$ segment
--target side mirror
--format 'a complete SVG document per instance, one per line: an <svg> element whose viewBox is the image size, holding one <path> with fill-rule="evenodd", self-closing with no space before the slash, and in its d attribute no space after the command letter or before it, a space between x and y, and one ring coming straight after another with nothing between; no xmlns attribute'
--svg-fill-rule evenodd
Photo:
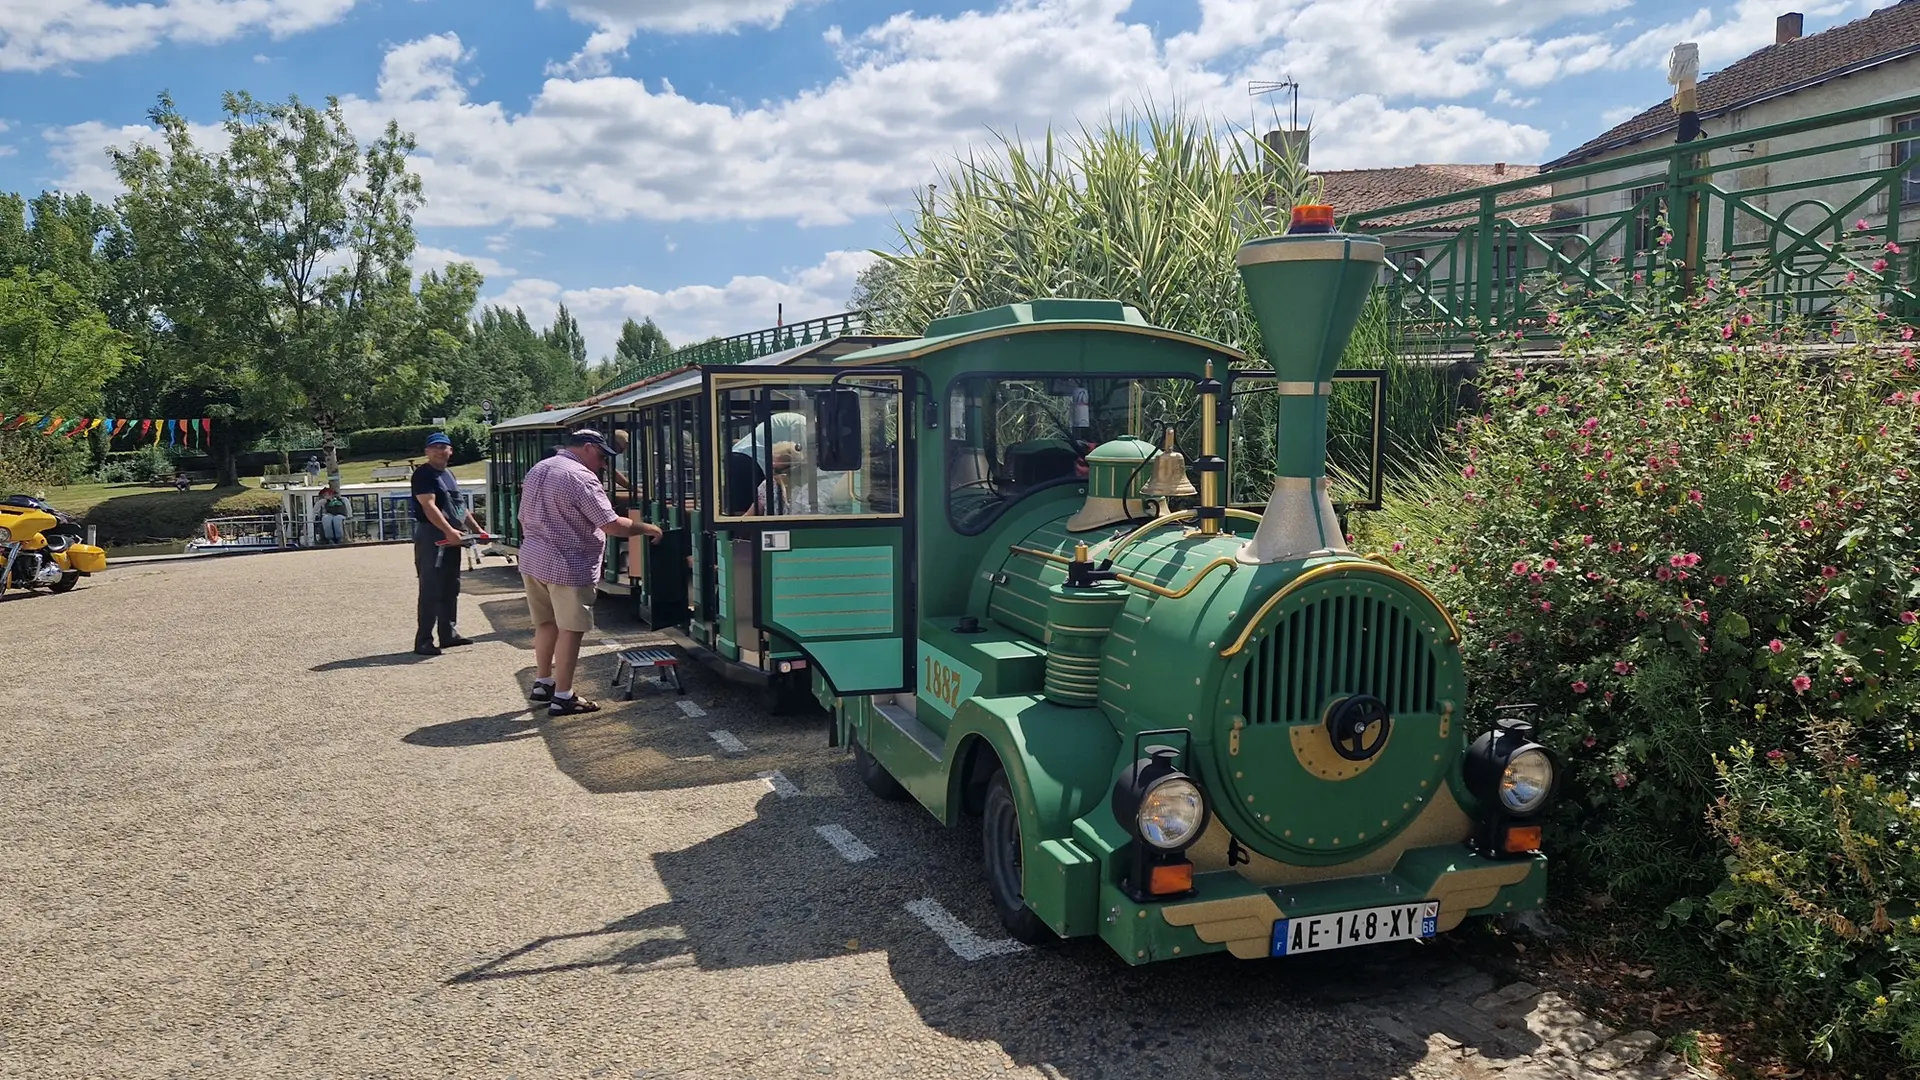
<svg viewBox="0 0 1920 1080"><path fill-rule="evenodd" d="M845 388L829 388L819 392L815 399L815 429L817 433L816 464L821 471L840 472L857 471L863 467L864 458L861 393L857 390Z"/></svg>

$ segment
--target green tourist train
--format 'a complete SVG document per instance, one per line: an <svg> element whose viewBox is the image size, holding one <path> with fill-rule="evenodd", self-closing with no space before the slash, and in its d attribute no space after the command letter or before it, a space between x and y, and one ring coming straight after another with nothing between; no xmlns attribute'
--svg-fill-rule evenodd
<svg viewBox="0 0 1920 1080"><path fill-rule="evenodd" d="M1437 936L1469 919L1538 907L1546 889L1540 823L1560 768L1521 716L1469 720L1458 626L1426 587L1382 558L1350 551L1335 512L1328 415L1338 389L1372 402L1372 431L1355 454L1378 498L1380 374L1335 370L1385 254L1376 238L1333 232L1297 211L1294 231L1243 245L1237 261L1269 363L1220 343L1157 327L1117 301L1043 299L941 319L913 339L834 332L758 356L703 355L588 403L518 417L495 426L489 506L494 534L514 545L519 478L568 428L589 424L624 435L612 497L667 531L660 544L611 540L603 591L629 597L640 618L728 675L761 684L776 711L823 709L867 787L884 798L914 800L947 825L978 817L987 886L1008 932L1028 943L1097 935L1130 964L1223 951L1248 959Z"/></svg>

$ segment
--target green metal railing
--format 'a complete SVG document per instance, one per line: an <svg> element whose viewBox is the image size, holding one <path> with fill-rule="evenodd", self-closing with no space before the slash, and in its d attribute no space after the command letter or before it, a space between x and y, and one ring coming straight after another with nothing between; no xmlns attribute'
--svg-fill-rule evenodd
<svg viewBox="0 0 1920 1080"><path fill-rule="evenodd" d="M788 349L862 332L866 326L866 315L862 312L844 312L836 314L754 331L686 346L650 361L633 371L621 373L624 382L636 382L695 364L734 364Z"/></svg>
<svg viewBox="0 0 1920 1080"><path fill-rule="evenodd" d="M1350 216L1344 229L1380 236L1388 245L1386 292L1396 338L1405 352L1471 351L1488 337L1548 338L1540 296L1556 282L1590 290L1602 301L1637 306L1646 302L1656 266L1678 259L1690 288L1715 279L1722 288L1748 290L1749 300L1779 321L1792 311L1815 318L1849 287L1877 287L1883 303L1898 316L1920 322L1920 228L1920 130L1891 130L1920 111L1920 95L1649 150ZM1546 216L1544 223L1516 224L1521 216ZM1545 186L1558 194L1526 194Z"/></svg>

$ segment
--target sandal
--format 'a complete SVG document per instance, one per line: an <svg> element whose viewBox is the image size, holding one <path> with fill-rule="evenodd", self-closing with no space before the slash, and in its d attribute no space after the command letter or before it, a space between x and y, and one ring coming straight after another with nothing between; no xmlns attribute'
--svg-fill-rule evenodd
<svg viewBox="0 0 1920 1080"><path fill-rule="evenodd" d="M597 703L576 694L567 699L555 698L549 703L549 716L558 716L599 711L600 707Z"/></svg>

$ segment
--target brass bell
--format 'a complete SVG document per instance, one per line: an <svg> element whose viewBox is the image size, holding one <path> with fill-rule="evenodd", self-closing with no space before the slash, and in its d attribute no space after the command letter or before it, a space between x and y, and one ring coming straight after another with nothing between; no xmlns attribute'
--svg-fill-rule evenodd
<svg viewBox="0 0 1920 1080"><path fill-rule="evenodd" d="M1142 490L1143 497L1157 499L1197 495L1197 490L1188 477L1184 457L1174 449L1174 428L1168 425L1165 432L1164 449L1155 457L1152 478Z"/></svg>

